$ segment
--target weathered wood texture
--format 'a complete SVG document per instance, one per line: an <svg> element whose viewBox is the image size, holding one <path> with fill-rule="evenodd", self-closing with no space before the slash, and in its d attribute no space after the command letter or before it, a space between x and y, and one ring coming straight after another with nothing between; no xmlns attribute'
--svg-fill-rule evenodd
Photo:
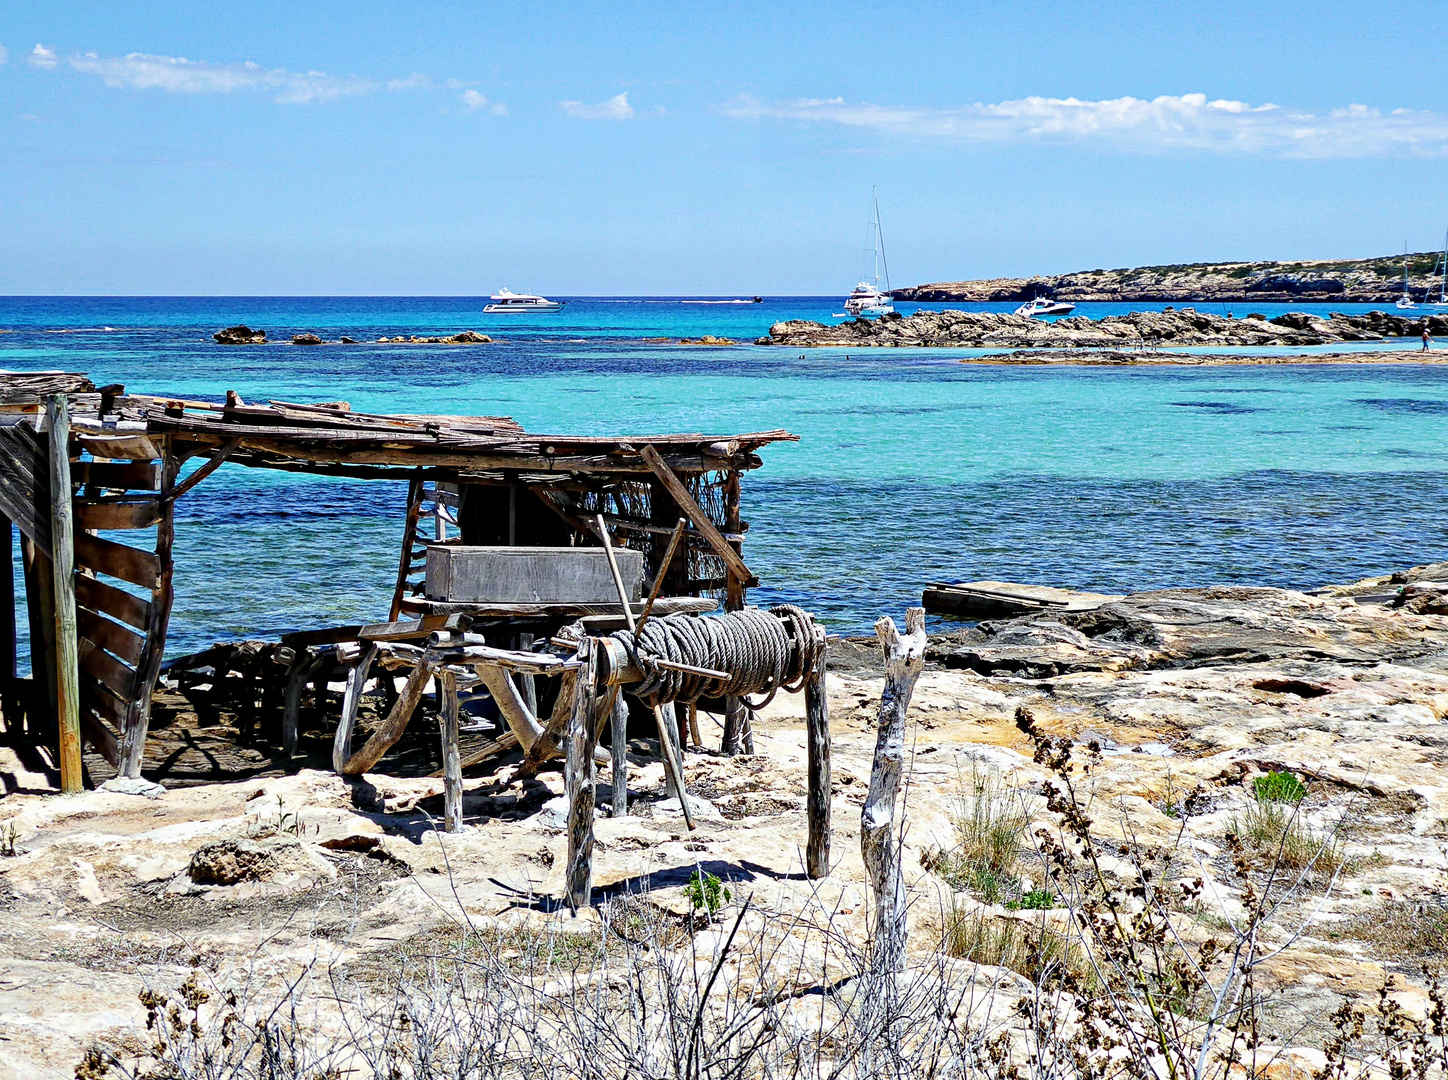
<svg viewBox="0 0 1448 1080"><path fill-rule="evenodd" d="M417 539L417 530L423 498L424 484L422 473L420 469L410 478L403 540L400 557L399 569L389 616L391 622L399 619L403 600L410 592L410 580L414 550Z"/></svg>
<svg viewBox="0 0 1448 1080"><path fill-rule="evenodd" d="M439 721L444 778L444 829L450 833L463 832L463 783L459 744L459 720L460 706L456 675L442 668L438 674L441 702Z"/></svg>
<svg viewBox="0 0 1448 1080"><path fill-rule="evenodd" d="M78 793L84 788L81 755L81 714L79 680L80 646L76 617L74 549L74 510L71 499L69 435L70 431L68 403L64 393L47 398L46 407L50 422L50 449L49 474L52 499L51 514L55 633L55 652L61 788L64 793Z"/></svg>
<svg viewBox="0 0 1448 1080"><path fill-rule="evenodd" d="M51 552L51 504L48 456L45 440L26 424L0 426L0 508L15 524L26 537L48 556Z"/></svg>
<svg viewBox="0 0 1448 1080"><path fill-rule="evenodd" d="M489 604L605 604L616 595L605 550L598 548L499 547L447 546L431 545L427 550L426 597L435 600ZM614 552L632 601L638 600L642 593L643 553L626 548Z"/></svg>
<svg viewBox="0 0 1448 1080"><path fill-rule="evenodd" d="M692 832L696 826L684 783L682 758L677 744L675 702L670 702L653 707L660 742L661 755L670 792L678 798L687 828Z"/></svg>
<svg viewBox="0 0 1448 1080"><path fill-rule="evenodd" d="M370 669L378 651L378 645L373 643L365 647L356 661L348 670L341 714L334 736L332 756L333 769L342 774L346 762L351 755L351 742L361 700Z"/></svg>
<svg viewBox="0 0 1448 1080"><path fill-rule="evenodd" d="M628 766L627 759L628 739L627 735L628 705L622 692L614 688L610 710L612 785L611 809L614 817L626 817L628 806Z"/></svg>
<svg viewBox="0 0 1448 1080"><path fill-rule="evenodd" d="M419 660L409 676L400 695L387 716L365 745L345 762L342 771L344 775L360 775L371 769L400 738L420 701L433 673L433 666L425 660Z"/></svg>
<svg viewBox="0 0 1448 1080"><path fill-rule="evenodd" d="M808 789L807 794L808 837L806 848L806 865L808 876L813 879L824 878L829 872L831 835L831 737L827 694L825 658L821 656L807 680L805 687Z"/></svg>
<svg viewBox="0 0 1448 1080"><path fill-rule="evenodd" d="M569 809L568 822L568 858L565 875L568 902L573 911L589 905L591 897L591 863L594 841L595 784L594 774L596 668L593 641L585 638L580 655L583 665L574 683L566 742L565 783Z"/></svg>
<svg viewBox="0 0 1448 1080"><path fill-rule="evenodd" d="M712 549L724 562L731 576L736 577L746 586L757 584L757 580L737 552L724 538L718 529L694 499L683 483L652 445L644 445L640 451L641 459L658 478L680 509L690 520Z"/></svg>
<svg viewBox="0 0 1448 1080"><path fill-rule="evenodd" d="M878 714L878 731L869 792L861 815L861 851L874 894L876 913L871 965L875 972L896 972L904 969L906 936L906 901L900 862L900 817L897 813L897 800L902 778L905 722L914 687L923 668L926 639L923 607L907 610L907 634L902 637L892 619L883 616L876 624L876 632L885 656L886 679Z"/></svg>

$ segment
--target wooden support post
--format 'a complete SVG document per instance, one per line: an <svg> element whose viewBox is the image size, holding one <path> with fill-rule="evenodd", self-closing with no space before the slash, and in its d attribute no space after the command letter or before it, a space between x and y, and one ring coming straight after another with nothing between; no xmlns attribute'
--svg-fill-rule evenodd
<svg viewBox="0 0 1448 1080"><path fill-rule="evenodd" d="M703 744L698 721L698 705L696 700L688 703L687 709L689 734L693 746L701 748Z"/></svg>
<svg viewBox="0 0 1448 1080"><path fill-rule="evenodd" d="M334 770L341 774L346 761L351 755L351 741L369 670L378 652L378 646L375 642L364 648L356 663L348 670L341 715L334 737L332 760Z"/></svg>
<svg viewBox="0 0 1448 1080"><path fill-rule="evenodd" d="M861 819L861 851L875 896L876 914L871 970L879 974L898 972L904 968L906 940L906 907L900 857L896 803L902 777L905 720L914 687L923 667L926 642L923 607L907 610L907 634L902 638L892 619L883 616L876 624L876 632L885 656L886 679L878 714L878 732L870 786Z"/></svg>
<svg viewBox="0 0 1448 1080"><path fill-rule="evenodd" d="M61 788L64 793L74 793L83 790L79 688L79 638L77 626L74 573L74 525L69 450L70 421L66 394L48 395L47 408L50 424L50 475L55 637L55 670Z"/></svg>
<svg viewBox="0 0 1448 1080"><path fill-rule="evenodd" d="M805 684L808 785L807 799L808 837L806 849L806 865L808 876L813 879L824 878L829 872L831 829L831 740L827 695L825 658L821 655Z"/></svg>
<svg viewBox="0 0 1448 1080"><path fill-rule="evenodd" d="M14 585L14 526L7 516L0 514L0 540L4 546L4 558L0 562L0 627L0 682L4 682L0 694L0 716L8 733L12 738L19 733L21 722L18 689L15 683L17 672L16 599Z"/></svg>
<svg viewBox="0 0 1448 1080"><path fill-rule="evenodd" d="M721 745L722 753L732 756L740 753L743 749L744 731L746 724L745 707L738 695L730 695L725 697L725 709L724 728Z"/></svg>
<svg viewBox="0 0 1448 1080"><path fill-rule="evenodd" d="M282 724L282 741L283 753L288 759L295 755L299 742L301 700L307 685L315 679L324 668L330 666L332 659L326 656L314 656L304 651L299 654L290 671L284 704ZM319 698L325 688L318 686L317 693Z"/></svg>
<svg viewBox="0 0 1448 1080"><path fill-rule="evenodd" d="M614 688L611 716L612 813L616 817L626 816L628 803L627 788L627 734L628 706L622 691Z"/></svg>
<svg viewBox="0 0 1448 1080"><path fill-rule="evenodd" d="M397 741L405 730L433 674L433 664L420 659L409 676L402 692L387 717L362 748L353 754L343 765L342 774L351 776L361 775L374 766Z"/></svg>
<svg viewBox="0 0 1448 1080"><path fill-rule="evenodd" d="M488 663L477 663L474 667L478 676L488 689L502 716L525 750L530 750L545 732L526 706L508 671L499 665Z"/></svg>
<svg viewBox="0 0 1448 1080"><path fill-rule="evenodd" d="M459 702L456 675L442 668L437 676L440 685L441 707L439 717L444 777L444 829L450 833L463 832L463 783L459 744Z"/></svg>
<svg viewBox="0 0 1448 1080"><path fill-rule="evenodd" d="M586 638L581 648L583 665L575 682L566 743L565 783L569 806L568 825L568 859L566 871L567 902L574 911L587 906L591 898L591 860L594 843L595 775L594 761L596 670L594 643Z"/></svg>
<svg viewBox="0 0 1448 1080"><path fill-rule="evenodd" d="M682 759L674 739L675 719L675 704L671 702L653 708L660 738L660 747L666 778L671 794L678 798L687 827L692 832L696 827L684 783Z"/></svg>
<svg viewBox="0 0 1448 1080"><path fill-rule="evenodd" d="M159 573L152 588L146 624L144 652L137 664L134 695L127 709L119 747L118 775L133 778L140 776L152 702L152 692L160 673L173 599L174 491L181 460L174 454L169 440L163 440L160 449L160 497L161 515L156 532L156 557L159 563Z"/></svg>

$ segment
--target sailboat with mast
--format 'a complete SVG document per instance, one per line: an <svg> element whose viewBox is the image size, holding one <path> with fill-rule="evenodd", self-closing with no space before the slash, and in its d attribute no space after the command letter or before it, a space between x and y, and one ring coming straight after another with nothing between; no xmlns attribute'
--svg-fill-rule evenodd
<svg viewBox="0 0 1448 1080"><path fill-rule="evenodd" d="M860 281L845 302L845 312L835 317L859 317L894 313L894 308L891 302L887 260L885 256L876 189L872 187L873 216L871 224L871 236L874 260L874 281ZM884 269L883 286L881 274Z"/></svg>
<svg viewBox="0 0 1448 1080"><path fill-rule="evenodd" d="M1440 296L1438 301L1425 301L1426 306L1434 308L1448 308L1448 233L1445 233L1445 241L1443 250L1439 257L1439 264L1435 269L1435 276L1438 276L1440 283Z"/></svg>
<svg viewBox="0 0 1448 1080"><path fill-rule="evenodd" d="M1394 304L1399 310L1415 310L1417 306L1412 299L1409 286L1409 271L1407 245L1405 241L1404 264L1402 294Z"/></svg>

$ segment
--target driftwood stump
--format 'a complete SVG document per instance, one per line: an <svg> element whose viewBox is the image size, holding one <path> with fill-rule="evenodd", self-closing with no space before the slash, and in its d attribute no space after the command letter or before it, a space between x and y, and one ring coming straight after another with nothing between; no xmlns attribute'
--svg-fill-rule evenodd
<svg viewBox="0 0 1448 1080"><path fill-rule="evenodd" d="M827 698L825 657L821 656L806 682L805 689L807 732L808 796L807 800L808 836L806 851L806 868L810 879L821 879L829 873L832 780L831 775L831 739Z"/></svg>
<svg viewBox="0 0 1448 1080"><path fill-rule="evenodd" d="M871 968L878 973L902 971L905 963L906 907L901 869L896 805L902 777L905 720L914 687L923 667L926 642L923 607L907 610L907 634L901 637L892 619L883 616L876 624L876 633L885 654L886 678L878 715L878 733L869 792L861 817L861 851L876 899L876 919Z"/></svg>
<svg viewBox="0 0 1448 1080"><path fill-rule="evenodd" d="M463 832L463 782L459 741L459 723L460 705L456 675L443 668L438 675L441 704L439 720L444 777L444 831L454 833Z"/></svg>

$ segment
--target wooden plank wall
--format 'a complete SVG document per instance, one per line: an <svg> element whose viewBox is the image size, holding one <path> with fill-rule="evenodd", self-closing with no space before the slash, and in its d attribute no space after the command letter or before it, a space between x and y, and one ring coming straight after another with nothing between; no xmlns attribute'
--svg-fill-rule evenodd
<svg viewBox="0 0 1448 1080"><path fill-rule="evenodd" d="M173 522L171 493L178 466L165 447L138 440L135 453L160 453L159 459L103 459L77 460L73 466L75 520L76 594L82 713L87 736L125 776L139 775L152 694L159 672L171 604ZM125 448L110 441L94 450L113 453Z"/></svg>

